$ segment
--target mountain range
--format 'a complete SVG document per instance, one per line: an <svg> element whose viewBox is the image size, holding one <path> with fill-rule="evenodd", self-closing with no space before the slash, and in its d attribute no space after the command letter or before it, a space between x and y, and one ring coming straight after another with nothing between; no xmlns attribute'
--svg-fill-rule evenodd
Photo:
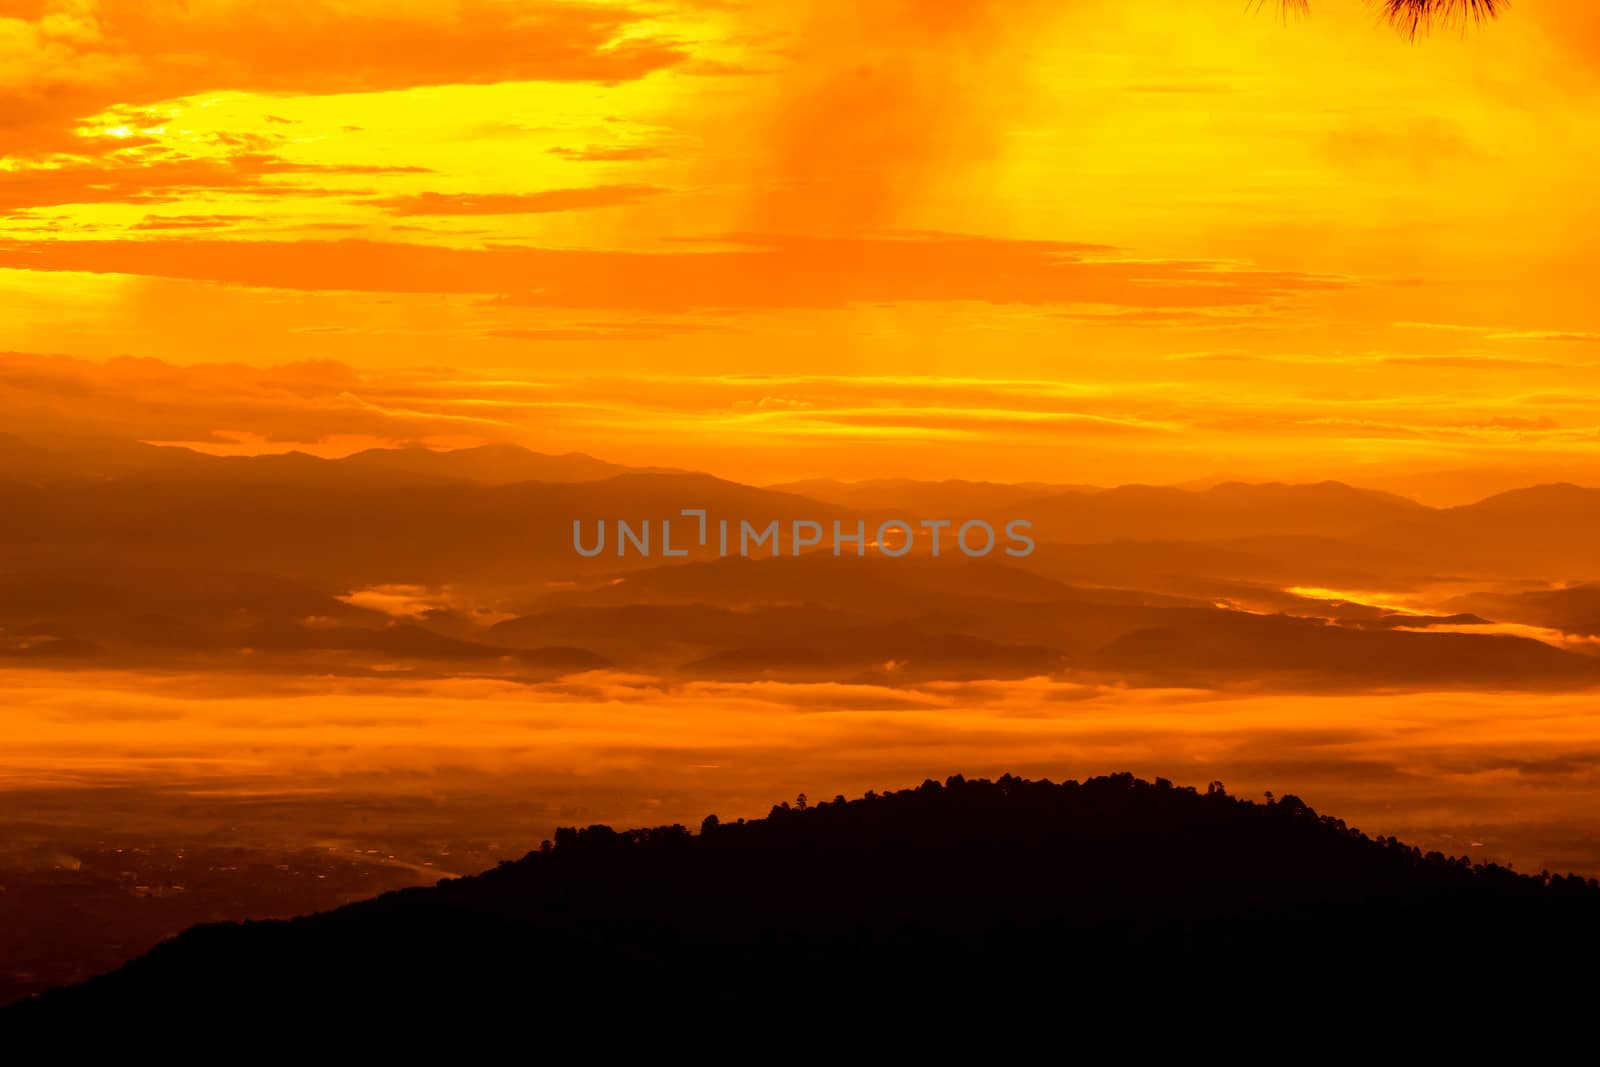
<svg viewBox="0 0 1600 1067"><path fill-rule="evenodd" d="M0 660L129 666L185 663L215 669L364 672L382 663L421 673L489 673L530 680L577 670L644 670L691 678L903 681L1048 676L1163 684L1587 686L1597 681L1591 589L1600 587L1600 490L1568 485L1536 486L1445 509L1335 482L1299 485L1222 482L1199 488L889 481L750 487L701 473L628 469L580 454L549 456L506 445L461 450L379 449L330 460L299 454L223 458L170 447L1 436L0 456ZM573 523L659 520L699 507L713 520L877 526L887 519L1028 520L1037 548L1029 557L968 559L948 542L937 559L923 539L905 559L817 550L774 558L725 558L685 537L685 559L574 552Z"/></svg>

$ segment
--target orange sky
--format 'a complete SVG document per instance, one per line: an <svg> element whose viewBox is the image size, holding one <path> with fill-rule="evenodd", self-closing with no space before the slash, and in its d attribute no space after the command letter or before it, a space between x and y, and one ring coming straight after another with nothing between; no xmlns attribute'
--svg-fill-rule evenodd
<svg viewBox="0 0 1600 1067"><path fill-rule="evenodd" d="M1237 0L928 0L632 3L300 3L0 0L0 352L3 428L96 430L244 448L350 449L369 442L510 440L630 462L696 466L748 480L898 474L1097 482L1194 477L1220 471L1302 478L1507 464L1565 477L1591 463L1600 440L1600 303L1593 300L1600 137L1600 17L1586 0L1521 0L1493 25L1407 43L1357 0L1316 0L1307 20L1248 13Z"/></svg>

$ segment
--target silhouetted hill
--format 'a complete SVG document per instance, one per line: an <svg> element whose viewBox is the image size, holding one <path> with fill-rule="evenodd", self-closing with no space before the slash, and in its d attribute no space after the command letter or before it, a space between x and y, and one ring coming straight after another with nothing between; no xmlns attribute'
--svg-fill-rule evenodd
<svg viewBox="0 0 1600 1067"><path fill-rule="evenodd" d="M1014 561L991 558L971 559L950 553L937 559L914 554L899 559L845 554L838 557L824 551L799 556L730 558L637 570L618 582L611 582L594 589L551 595L551 603L579 600L595 604L619 604L645 601L667 603L714 603L726 606L759 606L807 603L834 605L880 616L897 617L911 610L949 609L974 604L1071 604L1088 606L1190 602L1136 591L1074 588L1027 571Z"/></svg>
<svg viewBox="0 0 1600 1067"><path fill-rule="evenodd" d="M1194 1003L1291 1003L1300 1011L1396 1010L1404 999L1532 988L1559 962L1585 960L1600 943L1600 887L1575 877L1531 877L1366 836L1290 797L1263 804L1122 775L1075 782L952 779L882 796L774 808L766 819L616 832L605 826L559 830L553 846L491 871L291 921L212 925L193 929L110 975L15 1006L0 1017L12 1033L128 1022L158 1033L198 1020L248 1033L331 1020L346 1030L425 1020L430 1027L533 1011L563 1032L603 1034L609 1043L662 1037L636 1028L641 1018L748 1020L753 1013L779 1017L812 1033L858 1013L897 1026L885 1013L947 1000L963 1011L1050 1005L1045 1016L1017 1015L1016 1025L1042 1028L1094 1004L1150 1019Z"/></svg>
<svg viewBox="0 0 1600 1067"><path fill-rule="evenodd" d="M1472 504L1445 510L1444 514L1468 515L1481 519L1498 519L1516 522L1543 521L1554 515L1594 517L1600 510L1600 490L1567 483L1552 483L1512 490L1491 496Z"/></svg>
<svg viewBox="0 0 1600 1067"><path fill-rule="evenodd" d="M1568 652L1531 639L1509 635L1444 632L1408 632L1363 621L1359 626L1333 626L1316 619L1217 611L1170 612L1162 624L1124 634L1101 650L1097 663L1102 669L1129 673L1167 684L1213 684L1243 678L1299 675L1306 684L1338 686L1358 677L1363 685L1473 685L1535 688L1600 684L1600 659ZM1426 625L1426 619L1411 617L1412 625Z"/></svg>
<svg viewBox="0 0 1600 1067"><path fill-rule="evenodd" d="M0 436L0 480L31 484L115 480L213 482L224 480L238 484L269 484L379 486L455 483L492 487L532 481L555 483L594 481L613 477L636 470L581 453L547 454L510 444L494 444L454 450L434 450L422 447L376 448L337 458L325 458L300 452L237 456L216 456L185 447L67 435L32 440L5 433Z"/></svg>
<svg viewBox="0 0 1600 1067"><path fill-rule="evenodd" d="M938 481L902 479L873 479L851 482L828 479L811 479L766 487L776 491L790 492L835 505L863 511L894 511L919 518L990 517L1007 510L1025 518L1026 502L1067 492L1098 492L1098 487L1034 482L1022 483L995 483L953 479Z"/></svg>
<svg viewBox="0 0 1600 1067"><path fill-rule="evenodd" d="M1057 543L1042 539L1033 555L1017 562L1019 566L1064 582L1120 586L1188 595L1217 590L1217 582L1239 580L1279 586L1307 585L1356 589L1409 587L1438 572L1436 563L1427 552L1399 551L1332 538L1307 535L1281 535L1200 541L1127 539L1103 544Z"/></svg>
<svg viewBox="0 0 1600 1067"><path fill-rule="evenodd" d="M1194 541L1288 535L1339 537L1428 514L1429 509L1406 498L1331 481L1313 484L1261 484L1227 483L1195 492L1178 488L1131 485L1090 493L1074 492L1032 500L1021 506L1018 517L1029 519L1041 540L1069 543L1165 540Z"/></svg>
<svg viewBox="0 0 1600 1067"><path fill-rule="evenodd" d="M605 668L670 674L678 679L919 682L1051 676L1162 685L1278 684L1321 689L1481 685L1514 690L1600 684L1600 658L1508 634L1428 632L1488 625L1473 614L1397 614L1381 607L1214 579L1193 583L1200 598L1057 582L1011 563L955 557L859 558L829 554L680 563L551 584L502 601L523 611L509 620L455 609L438 591L401 585L347 594L328 577L307 581L207 567L197 551L193 564L135 565L77 558L0 563L0 659L247 670L359 673L396 666L425 673L454 671L527 678ZM672 480L698 484L693 476L641 476L645 492L670 493ZM607 482L542 489L576 495ZM1492 617L1519 621L1533 612L1508 609Z"/></svg>
<svg viewBox="0 0 1600 1067"><path fill-rule="evenodd" d="M1582 641L1411 630L1478 625L1467 616L1591 633L1593 612L1582 596L1508 599L1502 579L1535 575L1554 583L1596 577L1600 490L1542 486L1444 511L1334 482L1303 485L1225 483L1201 490L1136 485L1091 492L965 482L864 481L845 488L865 510L692 473L630 470L577 454L546 456L505 444L456 451L372 450L335 461L299 454L231 458L96 438L0 438L0 659L52 663L354 672L382 669L388 659L417 672L466 671L522 677L611 666L694 678L913 681L1075 674L1137 684L1223 685L1583 687L1600 681L1600 661ZM950 547L934 559L925 540L906 558L834 556L828 547L797 557L718 558L715 534L702 546L684 507L730 521L875 523L897 499L908 507L996 509L1030 517L1039 550L1027 558L969 559ZM654 555L617 554L617 519L656 521ZM611 521L607 548L592 559L573 550L573 521L592 532ZM1444 610L1443 598L1470 595L1472 574L1494 579L1485 600ZM1413 604L1418 614L1383 619L1362 597ZM677 515L673 542L687 557L663 557L659 522ZM835 494L837 483L804 483Z"/></svg>
<svg viewBox="0 0 1600 1067"><path fill-rule="evenodd" d="M332 462L363 477L388 476L430 477L450 481L463 481L485 486L507 485L528 481L551 482L573 482L594 481L629 473L631 468L597 459L584 453L544 454L514 445L499 444L449 451L441 451L419 448L367 450Z"/></svg>
<svg viewBox="0 0 1600 1067"><path fill-rule="evenodd" d="M1537 589L1514 593L1482 592L1465 595L1452 602L1456 606L1490 615L1498 619L1556 630L1569 634L1600 637L1600 584L1580 584L1548 589Z"/></svg>
<svg viewBox="0 0 1600 1067"><path fill-rule="evenodd" d="M804 519L826 522L842 512L801 497L757 489L699 474L629 473L598 481L483 486L462 482L395 484L352 476L336 481L223 478L162 479L147 477L42 485L0 480L0 542L31 561L111 562L273 572L305 582L338 583L345 588L384 583L478 580L508 583L660 563L659 536L651 559L637 553L618 559L614 526L603 556L587 561L573 550L573 521L583 520L591 538L599 520L657 521L693 506L760 525ZM693 523L681 519L674 532L687 541ZM703 554L715 550L687 542L678 546Z"/></svg>
<svg viewBox="0 0 1600 1067"><path fill-rule="evenodd" d="M1593 549L1600 537L1600 490L1562 483L1520 489L1493 496L1470 505L1422 513L1397 523L1373 529L1359 538L1362 543L1386 549L1429 554L1438 569L1506 578L1539 577L1559 580L1600 579L1600 558Z"/></svg>
<svg viewBox="0 0 1600 1067"><path fill-rule="evenodd" d="M804 642L814 635L861 622L859 614L815 604L777 604L740 610L718 605L691 603L622 603L555 607L493 624L484 633L485 640L497 646L527 648L566 643L588 648L619 663L658 669L674 669L688 662L749 641L756 634L769 641Z"/></svg>
<svg viewBox="0 0 1600 1067"><path fill-rule="evenodd" d="M1066 585L1012 564L986 559L840 557L819 553L794 558L717 560L636 571L594 587L552 592L537 613L493 627L484 640L494 644L585 643L563 630L597 637L605 647L589 646L619 663L641 666L638 649L678 650L678 657L652 656L653 665L673 666L687 676L726 679L848 679L884 682L1056 675L1065 670L1146 684L1206 686L1264 681L1317 688L1382 686L1479 685L1519 689L1600 685L1600 659L1506 634L1425 632L1430 625L1461 626L1482 622L1469 616L1393 616L1380 609L1283 593L1272 613L1232 610L1200 600L1122 589Z"/></svg>

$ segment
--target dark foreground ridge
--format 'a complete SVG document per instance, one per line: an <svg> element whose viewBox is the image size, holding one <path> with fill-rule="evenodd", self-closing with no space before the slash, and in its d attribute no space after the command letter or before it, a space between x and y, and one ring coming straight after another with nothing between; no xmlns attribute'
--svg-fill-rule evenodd
<svg viewBox="0 0 1600 1067"><path fill-rule="evenodd" d="M1600 886L1576 877L1528 876L1368 837L1288 796L1265 804L1121 775L1076 782L952 779L886 795L775 808L766 819L616 832L606 826L560 830L553 845L481 875L398 892L309 918L196 927L111 974L0 1012L0 1029L126 1018L148 1027L197 1020L274 1028L320 1017L354 1025L419 1015L432 1023L509 1011L562 1025L659 1013L798 1012L789 1024L946 996L967 1004L1085 1006L1099 1001L1147 1012L1201 1000L1239 1003L1333 995L1348 1007L1371 1007L1420 989L1496 995L1553 987L1600 946Z"/></svg>

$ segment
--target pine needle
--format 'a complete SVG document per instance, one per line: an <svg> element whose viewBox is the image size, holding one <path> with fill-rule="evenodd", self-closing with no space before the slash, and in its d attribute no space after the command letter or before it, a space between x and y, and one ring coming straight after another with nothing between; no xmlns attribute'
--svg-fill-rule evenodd
<svg viewBox="0 0 1600 1067"><path fill-rule="evenodd" d="M1388 20L1408 37L1414 39L1435 25L1456 21L1462 24L1482 22L1494 18L1509 5L1509 0L1374 0ZM1284 15L1295 14L1304 15L1310 12L1310 0L1278 0ZM1261 6L1261 0L1257 0L1256 6Z"/></svg>

